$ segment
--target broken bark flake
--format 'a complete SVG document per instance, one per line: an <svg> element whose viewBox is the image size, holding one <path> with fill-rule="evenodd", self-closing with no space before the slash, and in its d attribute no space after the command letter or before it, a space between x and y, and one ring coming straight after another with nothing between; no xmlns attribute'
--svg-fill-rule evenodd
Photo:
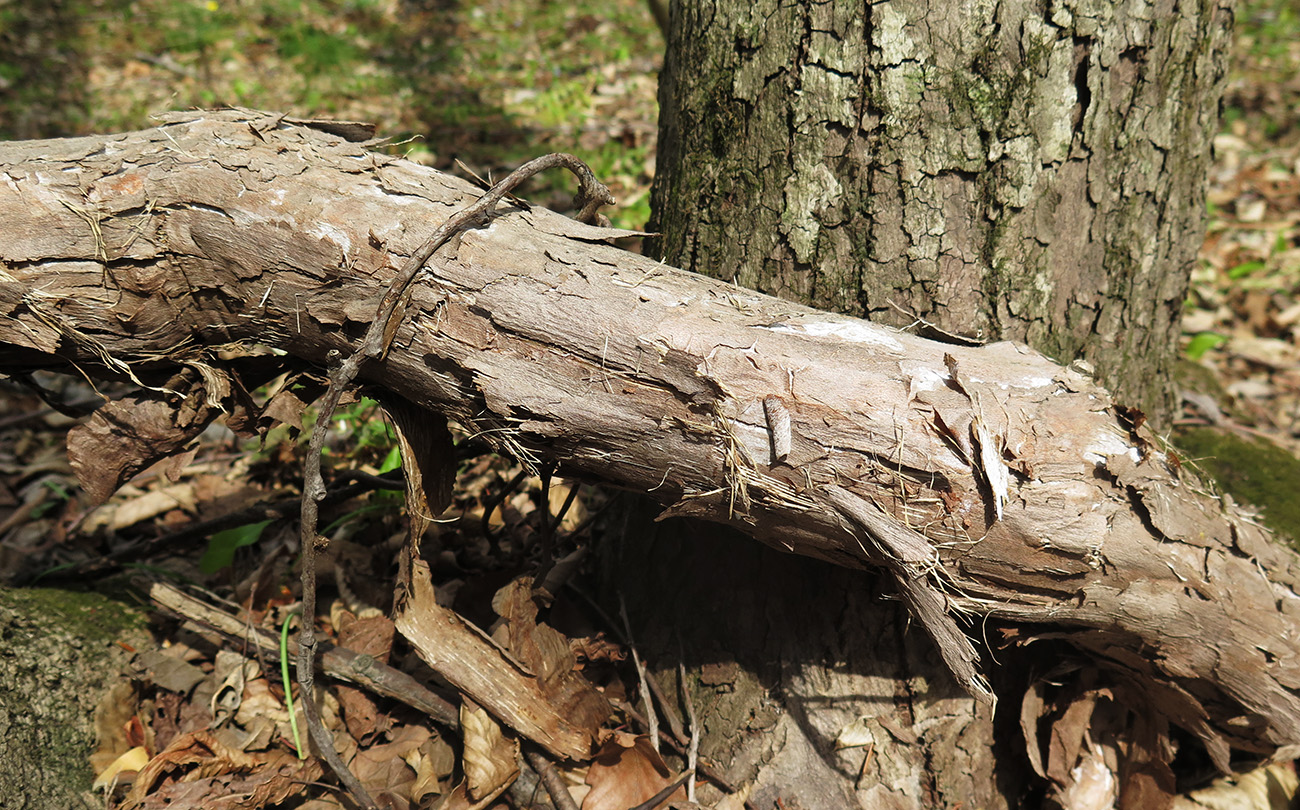
<svg viewBox="0 0 1300 810"><path fill-rule="evenodd" d="M576 672L561 673L545 683L509 656L487 636L471 627L452 611L437 604L426 564L418 562L412 566L411 594L402 606L395 625L431 668L509 727L562 759L585 760L593 749L596 732L610 711L603 697Z"/></svg>

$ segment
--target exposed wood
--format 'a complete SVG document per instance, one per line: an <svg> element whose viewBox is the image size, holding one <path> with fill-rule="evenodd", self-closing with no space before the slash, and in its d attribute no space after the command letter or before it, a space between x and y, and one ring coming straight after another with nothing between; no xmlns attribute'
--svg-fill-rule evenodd
<svg viewBox="0 0 1300 810"><path fill-rule="evenodd" d="M387 357L365 368L360 379L442 414L527 463L553 459L575 474L649 492L670 510L729 523L774 546L846 566L906 571L913 587L947 607L926 626L942 643L954 616L1031 622L1031 634L1065 638L1107 666L1157 710L1204 739L1219 766L1227 767L1230 747L1265 755L1300 742L1300 630L1296 559L1246 518L1197 491L1143 429L1134 429L1092 380L1009 342L980 347L941 344L851 318L818 312L684 272L607 246L613 233L542 211L506 208L433 259ZM110 137L0 144L0 311L0 362L7 368L58 368L163 387L182 365L195 371L191 396L227 397L238 388L238 358L262 345L287 353L287 361L323 365L330 350L347 353L374 313L386 281L437 225L477 196L471 185L272 115L234 111L176 115L160 128Z"/></svg>

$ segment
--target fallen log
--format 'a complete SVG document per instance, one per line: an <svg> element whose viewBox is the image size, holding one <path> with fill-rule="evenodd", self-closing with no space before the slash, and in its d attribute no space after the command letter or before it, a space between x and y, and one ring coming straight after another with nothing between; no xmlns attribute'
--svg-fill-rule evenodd
<svg viewBox="0 0 1300 810"><path fill-rule="evenodd" d="M387 355L363 369L360 380L456 422L526 464L559 463L566 473L651 493L672 513L728 523L775 547L845 566L885 568L959 680L978 695L984 688L975 647L956 621L1018 621L1029 637L1064 638L1109 671L1149 708L1200 737L1221 769L1233 750L1268 756L1291 753L1300 740L1300 605L1296 559L1242 513L1206 494L1146 428L1086 375L1015 345L953 346L785 302L656 263L607 244L623 232L582 224L539 209L503 204L485 226L464 232L435 256L416 285ZM114 468L82 463L89 490L105 493L156 454L175 452L222 410L247 418L266 347L285 357L273 363L324 366L352 351L397 269L448 216L478 196L468 183L368 149L366 131L246 111L170 114L154 129L112 136L0 144L0 310L0 366L12 373L44 368L136 382L142 388L129 405L103 407L90 423L101 442L133 445L140 461Z"/></svg>

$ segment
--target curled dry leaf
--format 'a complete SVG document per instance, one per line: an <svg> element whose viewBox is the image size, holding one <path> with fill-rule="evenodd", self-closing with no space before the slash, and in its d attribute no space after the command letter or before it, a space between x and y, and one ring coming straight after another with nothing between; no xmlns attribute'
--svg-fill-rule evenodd
<svg viewBox="0 0 1300 810"><path fill-rule="evenodd" d="M409 803L413 797L413 788L417 776L414 769L408 766L406 758L417 751L432 735L426 727L415 725L404 725L393 729L388 742L360 750L350 763L353 772L371 794L379 800L388 799L402 803Z"/></svg>
<svg viewBox="0 0 1300 810"><path fill-rule="evenodd" d="M518 761L519 751L518 741L505 737L500 726L483 708L466 698L462 703L460 712L461 730L464 742L463 763L468 794L474 800L497 794L517 778L519 771Z"/></svg>
<svg viewBox="0 0 1300 810"><path fill-rule="evenodd" d="M140 771L132 788L121 806L121 810L148 810L165 807L202 807L215 810L253 810L278 803L303 791L306 783L319 779L322 770L316 759L300 761L283 750L253 755L226 746L207 731L196 731L178 737Z"/></svg>
<svg viewBox="0 0 1300 810"><path fill-rule="evenodd" d="M154 462L181 451L221 412L211 404L202 384L173 379L171 385L189 387L189 395L180 400L169 392L146 390L134 393L100 408L84 423L71 429L67 441L69 459L91 503L102 504L125 481Z"/></svg>

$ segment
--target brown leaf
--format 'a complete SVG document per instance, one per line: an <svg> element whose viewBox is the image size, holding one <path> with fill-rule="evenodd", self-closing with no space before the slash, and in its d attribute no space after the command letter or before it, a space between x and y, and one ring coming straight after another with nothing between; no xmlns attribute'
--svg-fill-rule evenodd
<svg viewBox="0 0 1300 810"><path fill-rule="evenodd" d="M1168 735L1168 722L1154 713L1134 714L1127 745L1121 745L1122 759L1120 765L1121 780L1118 805L1121 810L1167 810L1172 806L1175 793L1175 778L1169 764L1173 757L1173 747Z"/></svg>
<svg viewBox="0 0 1300 810"><path fill-rule="evenodd" d="M404 725L392 730L390 742L360 750L350 763L353 772L373 796L399 800L404 803L409 803L416 776L414 769L408 766L405 759L419 749L431 736L431 732L426 728L416 725Z"/></svg>
<svg viewBox="0 0 1300 810"><path fill-rule="evenodd" d="M622 732L613 732L605 740L589 768L586 783L592 787L582 802L581 810L625 810L649 799L673 782L669 769L652 747L647 736L635 736ZM670 801L685 799L685 788L680 788L657 806L662 807Z"/></svg>
<svg viewBox="0 0 1300 810"><path fill-rule="evenodd" d="M1060 785L1067 785L1070 781L1070 774L1078 762L1080 754L1085 745L1085 738L1096 702L1096 694L1085 694L1069 705L1060 719L1053 723L1050 735L1047 768L1048 776Z"/></svg>
<svg viewBox="0 0 1300 810"><path fill-rule="evenodd" d="M410 567L409 595L400 604L396 626L428 665L459 690L476 701L508 727L538 743L560 759L585 760L592 750L594 735L610 710L601 693L573 670L557 675L556 689L544 689L537 677L484 633L437 602L426 562L417 559Z"/></svg>
<svg viewBox="0 0 1300 810"><path fill-rule="evenodd" d="M1022 699L1020 718L1020 725L1026 745L1026 753L1032 768L1038 776L1046 778L1047 774L1043 764L1042 751L1038 731L1039 720L1046 714L1043 692L1044 685L1042 681L1036 681L1026 691Z"/></svg>
<svg viewBox="0 0 1300 810"><path fill-rule="evenodd" d="M503 620L493 634L494 639L508 650L539 678L544 688L548 688L557 678L574 669L575 659L570 651L568 639L553 628L537 622L538 608L533 598L532 577L525 575L514 580L496 592L492 602L493 608Z"/></svg>
<svg viewBox="0 0 1300 810"><path fill-rule="evenodd" d="M300 761L282 750L255 756L226 746L206 730L189 733L177 738L140 771L131 790L121 805L122 810L141 810L158 807L238 808L252 810L281 802L305 789L304 782L317 780L322 772L317 760Z"/></svg>
<svg viewBox="0 0 1300 810"><path fill-rule="evenodd" d="M385 715L381 715L373 698L363 690L340 683L334 689L341 708L343 717L348 733L360 743L365 743L376 733L384 730L393 721Z"/></svg>
<svg viewBox="0 0 1300 810"><path fill-rule="evenodd" d="M416 778L411 788L411 800L426 807L425 798L443 793L443 784L455 770L456 754L449 743L440 736L432 736L416 751L404 758L416 770Z"/></svg>
<svg viewBox="0 0 1300 810"><path fill-rule="evenodd" d="M96 738L96 751L90 755L90 764L97 774L102 772L121 755L135 746L142 745L144 741L132 741L131 734L132 721L138 722L136 714L140 702L132 681L122 680L104 693L94 711L94 727Z"/></svg>
<svg viewBox="0 0 1300 810"><path fill-rule="evenodd" d="M570 639L570 649L577 661L581 663L621 663L627 659L627 651L622 646L605 638L604 633L601 632L594 636L574 639Z"/></svg>
<svg viewBox="0 0 1300 810"><path fill-rule="evenodd" d="M382 615L377 615L358 618L349 612L341 612L337 627L338 645L356 653L368 655L384 663L388 662L395 633L395 627L390 619Z"/></svg>
<svg viewBox="0 0 1300 810"><path fill-rule="evenodd" d="M471 799L478 800L496 793L514 781L519 775L518 759L519 753L518 741L505 737L499 724L482 708L469 699L463 699L460 714L461 733L464 741L463 758L466 788Z"/></svg>
<svg viewBox="0 0 1300 810"><path fill-rule="evenodd" d="M67 440L69 460L83 488L94 505L107 500L120 485L140 471L157 461L182 450L220 413L219 409L208 405L203 384L174 378L168 385L174 389L184 389L185 396L179 400L174 394L143 390L101 407L82 424L69 430Z"/></svg>

